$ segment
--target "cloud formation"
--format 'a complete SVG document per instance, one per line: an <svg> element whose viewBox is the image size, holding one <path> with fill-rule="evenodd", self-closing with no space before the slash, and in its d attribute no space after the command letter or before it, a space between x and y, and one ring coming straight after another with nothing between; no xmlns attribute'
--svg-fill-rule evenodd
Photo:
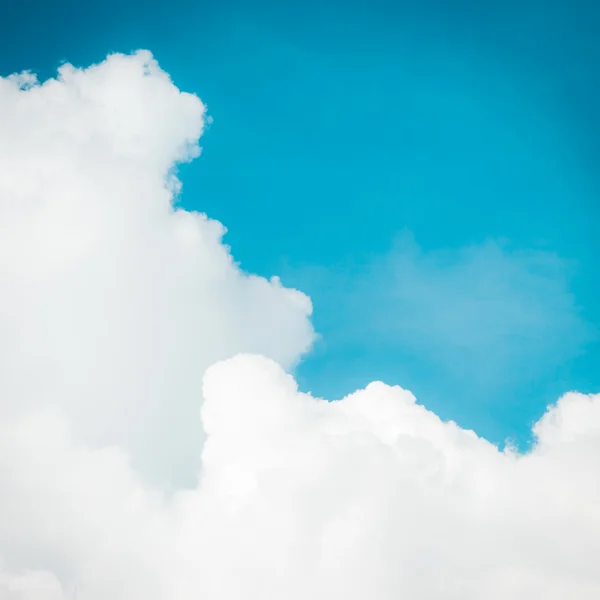
<svg viewBox="0 0 600 600"><path fill-rule="evenodd" d="M80 438L95 445L116 444L125 449L145 475L157 481L177 483L194 481L202 440L198 419L202 372L211 363L239 352L257 352L291 367L312 342L311 303L303 294L239 270L221 240L225 228L204 215L173 209L172 201L180 186L171 169L177 162L189 160L199 153L198 140L205 124L205 108L197 97L179 91L146 51L132 56L112 55L103 63L82 71L65 64L56 79L37 85L31 73L0 79L0 302L1 416L38 408L60 410L72 420Z"/></svg>
<svg viewBox="0 0 600 600"><path fill-rule="evenodd" d="M0 569L0 600L168 600L361 599L591 599L600 597L600 397L568 393L535 426L536 445L526 456L504 451L424 409L407 390L375 383L335 403L302 394L287 372L313 340L310 300L299 292L239 271L221 240L223 226L205 217L173 209L174 163L194 157L206 112L198 98L179 92L146 52L129 56L113 56L86 71L63 66L58 78L38 86L29 74L0 80Z"/></svg>

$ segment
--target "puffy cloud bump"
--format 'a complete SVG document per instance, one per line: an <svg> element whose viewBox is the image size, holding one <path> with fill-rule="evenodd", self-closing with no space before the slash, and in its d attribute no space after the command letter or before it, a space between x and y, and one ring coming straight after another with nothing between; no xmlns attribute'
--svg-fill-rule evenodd
<svg viewBox="0 0 600 600"><path fill-rule="evenodd" d="M172 164L195 156L205 111L198 98L179 92L146 52L130 56L116 55L85 71L63 66L57 79L38 85L29 73L0 81L0 600L250 600L279 599L476 600L548 598L588 600L600 598L600 397L568 393L535 424L536 445L525 455L504 451L424 409L407 390L375 383L335 403L302 394L286 371L311 344L310 302L303 294L240 271L221 242L223 227L203 216L172 208L177 186Z"/></svg>

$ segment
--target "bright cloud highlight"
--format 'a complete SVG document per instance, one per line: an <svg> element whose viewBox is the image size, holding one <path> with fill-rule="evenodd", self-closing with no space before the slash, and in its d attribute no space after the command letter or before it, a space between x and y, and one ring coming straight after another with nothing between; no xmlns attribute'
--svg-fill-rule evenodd
<svg viewBox="0 0 600 600"><path fill-rule="evenodd" d="M172 166L196 156L206 110L198 98L180 92L145 51L129 56L115 55L86 71L63 66L57 79L38 85L29 74L0 79L0 579L0 600L180 600L349 599L594 599L600 594L600 397L568 393L535 424L536 446L526 456L504 451L419 406L409 391L376 383L334 403L302 394L286 372L312 344L311 301L299 292L240 271L221 241L224 228L207 217L172 208L178 185Z"/></svg>

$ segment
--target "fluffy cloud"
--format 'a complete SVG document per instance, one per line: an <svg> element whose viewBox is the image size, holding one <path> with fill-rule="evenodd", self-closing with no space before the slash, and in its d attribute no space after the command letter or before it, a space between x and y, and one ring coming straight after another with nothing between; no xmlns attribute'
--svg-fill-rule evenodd
<svg viewBox="0 0 600 600"><path fill-rule="evenodd" d="M1 434L0 547L13 572L12 584L26 599L53 598L60 580L64 598L163 598L184 600L202 597L218 600L273 598L454 598L462 600L483 598L597 598L600 591L600 507L600 396L567 395L536 424L537 445L529 455L519 456L500 451L471 432L442 421L419 405L408 391L378 383L333 404L297 392L295 381L268 358L244 355L212 366L205 376L202 416L208 438L202 453L202 478L197 488L166 496L144 485L117 448L93 450L75 444L63 421L31 416L5 426ZM23 568L36 569L27 576L20 573Z"/></svg>
<svg viewBox="0 0 600 600"><path fill-rule="evenodd" d="M114 57L83 72L64 66L57 80L37 86L29 74L0 80L0 600L187 600L330 599L530 599L600 598L600 397L568 393L535 425L536 445L526 456L504 451L419 406L410 392L377 383L334 403L302 394L286 371L311 344L310 303L303 294L240 272L221 242L222 226L202 216L172 209L172 196L178 190L171 166L195 155L205 111L198 98L180 93L146 53Z"/></svg>
<svg viewBox="0 0 600 600"><path fill-rule="evenodd" d="M0 80L0 389L2 417L35 408L58 410L72 419L82 440L95 445L116 444L126 450L143 473L154 480L176 484L194 481L202 439L198 415L202 372L211 363L239 352L258 352L291 366L312 343L311 304L305 295L240 271L221 240L225 228L202 215L173 209L172 199L180 187L171 170L175 163L195 157L205 120L205 108L197 97L179 91L147 52L132 56L112 55L103 63L83 71L63 65L57 78L38 86L30 73Z"/></svg>

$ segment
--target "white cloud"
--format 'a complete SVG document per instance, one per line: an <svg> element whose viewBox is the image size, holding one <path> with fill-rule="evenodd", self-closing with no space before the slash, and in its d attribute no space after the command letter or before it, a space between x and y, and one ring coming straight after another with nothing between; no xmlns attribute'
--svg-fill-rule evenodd
<svg viewBox="0 0 600 600"><path fill-rule="evenodd" d="M203 419L209 437L204 449L201 486L166 497L142 484L118 449L91 450L75 445L60 421L30 417L4 426L1 436L0 548L14 571L26 567L54 572L66 590L77 589L78 598L90 599L135 597L179 599L330 598L512 598L525 600L531 597L596 599L600 590L600 481L594 476L600 468L600 396L566 395L535 427L539 444L526 457L499 452L493 445L419 407L409 392L377 383L338 402L329 403L298 393L293 379L267 358L243 355L211 367L205 377Z"/></svg>
<svg viewBox="0 0 600 600"><path fill-rule="evenodd" d="M62 66L58 78L33 87L31 75L0 80L0 378L1 414L41 407L61 410L75 421L78 435L92 444L117 443L130 453L139 469L154 479L176 483L193 481L202 440L198 413L202 372L210 363L242 351L264 353L289 366L312 344L311 301L300 293L239 271L221 240L225 228L202 215L172 209L172 198L179 185L170 171L176 161L188 160L199 153L197 143L205 122L205 109L198 97L180 92L147 52L128 57L114 54L101 64L85 70Z"/></svg>
<svg viewBox="0 0 600 600"><path fill-rule="evenodd" d="M180 93L145 53L131 57L115 56L87 71L64 70L60 80L19 92L17 79L1 81L0 92L0 518L0 600L168 600L361 599L597 599L600 590L600 396L567 395L536 424L537 445L524 457L505 452L419 406L408 391L376 383L334 404L299 393L294 380L273 360L247 353L263 353L290 367L311 342L310 304L305 295L239 272L221 242L222 226L200 216L172 210L164 182L173 161L191 157L205 111L197 98ZM194 487L180 485L190 481L197 465L201 480ZM241 351L246 353L210 366L199 385L208 364ZM166 493L165 481L178 489Z"/></svg>

